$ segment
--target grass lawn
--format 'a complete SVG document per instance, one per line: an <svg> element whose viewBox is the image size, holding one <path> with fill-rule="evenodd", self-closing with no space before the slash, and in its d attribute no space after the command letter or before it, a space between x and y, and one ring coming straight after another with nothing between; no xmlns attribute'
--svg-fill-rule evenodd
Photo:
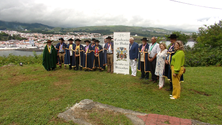
<svg viewBox="0 0 222 125"><path fill-rule="evenodd" d="M188 67L185 76L185 81L182 85L182 89L181 98L177 100L170 100L169 97L170 92L158 89L157 84L150 83L146 80L139 80L140 73L138 71L138 77L132 77L129 75L125 75L109 74L105 72L97 72L71 71L67 69L60 69L48 72L40 65L26 65L22 67L18 66L6 67L0 67L0 124L16 124L20 125L31 124L72 124L72 122L65 122L61 119L57 118L58 113L63 112L69 107L84 99L91 99L98 102L145 113L151 113L174 116L182 118L193 119L214 124L222 124L222 67L200 67L190 68ZM167 82L164 88L169 88L169 83ZM92 117L96 117L95 113Z"/></svg>

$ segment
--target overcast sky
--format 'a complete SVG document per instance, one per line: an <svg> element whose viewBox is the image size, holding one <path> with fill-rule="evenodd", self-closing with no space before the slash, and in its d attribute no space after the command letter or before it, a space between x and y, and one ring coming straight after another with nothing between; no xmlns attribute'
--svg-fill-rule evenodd
<svg viewBox="0 0 222 125"><path fill-rule="evenodd" d="M110 25L122 25L135 26L152 27L156 27L168 29L173 30L178 30L197 31L200 26L213 24L217 22L222 19L222 9L215 9L205 8L183 4L169 0L103 0L0 0L0 20L7 21L14 21L28 23L40 23L56 27L72 27L87 26ZM219 8L222 8L222 0L176 0L179 1L197 5L204 6Z"/></svg>

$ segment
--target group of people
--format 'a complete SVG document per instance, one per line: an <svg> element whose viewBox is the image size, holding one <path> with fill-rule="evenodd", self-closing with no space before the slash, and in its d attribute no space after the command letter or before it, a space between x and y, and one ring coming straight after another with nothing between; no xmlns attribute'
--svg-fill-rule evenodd
<svg viewBox="0 0 222 125"><path fill-rule="evenodd" d="M105 46L99 45L100 41L96 39L89 40L85 40L85 46L82 45L80 39L75 39L75 40L71 38L69 40L68 39L69 43L68 45L64 43L64 39L62 38L59 39L59 43L58 43L55 48L51 43L53 42L50 40L48 40L44 50L43 53L43 65L47 71L54 70L55 70L56 66L57 63L61 69L64 64L65 69L68 66L70 70L72 69L76 70L80 70L91 71L99 69L101 71L105 70L105 69L107 65L107 72L113 73L113 44L111 41L113 38L109 36L104 40L105 44Z"/></svg>
<svg viewBox="0 0 222 125"><path fill-rule="evenodd" d="M172 95L170 95L170 99L176 99L180 97L180 89L181 91L180 83L183 79L183 73L185 72L184 63L185 57L183 44L181 41L177 41L177 37L175 34L171 34L170 37L171 45L167 51L166 43L160 43L160 44L156 42L156 37L152 37L150 46L148 43L149 40L146 38L141 39L142 43L140 46L135 42L133 37L130 38L129 50L129 54L132 76L135 77L137 73L137 70L141 71L141 79L148 79L151 72L151 80L149 81L156 83L159 79L159 89L163 88L165 81L166 76L170 82L170 87L169 91L172 91ZM100 45L100 41L93 38L92 40L85 40L85 46L81 45L81 40L77 39L73 40L72 38L68 39L69 43L67 46L64 42L63 38L58 39L60 42L54 47L51 40L48 40L43 53L43 65L47 71L55 70L57 63L61 69L63 63L65 67L68 65L69 69L91 71L98 69L102 72L107 67L107 73L113 73L113 52L114 54L113 46L112 37L109 36L104 40L105 44L104 46Z"/></svg>
<svg viewBox="0 0 222 125"><path fill-rule="evenodd" d="M137 68L141 73L141 78L139 79L149 79L149 74L152 74L150 82L156 83L158 79L159 81L158 85L160 90L161 89L162 89L164 85L165 81L165 77L167 77L170 82L170 89L167 91L172 91L172 95L170 95L170 99L176 99L180 97L180 92L181 88L180 86L180 82L183 81L183 73L185 72L184 63L185 59L184 48L183 44L181 41L177 41L178 36L174 35L176 34L171 34L170 37L171 45L167 51L166 43L162 43L158 44L157 41L156 43L157 39L156 37L152 37L150 46L148 43L149 40L146 38L141 39L142 43L140 46L136 43L135 44L134 39L132 36L130 39L130 48L129 46L130 59L132 76L135 77L137 72Z"/></svg>

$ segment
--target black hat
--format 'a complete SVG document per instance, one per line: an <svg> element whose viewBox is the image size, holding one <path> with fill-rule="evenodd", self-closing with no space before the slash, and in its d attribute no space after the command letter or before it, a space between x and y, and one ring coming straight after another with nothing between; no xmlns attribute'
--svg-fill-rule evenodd
<svg viewBox="0 0 222 125"><path fill-rule="evenodd" d="M96 41L96 39L94 38L92 38L92 41Z"/></svg>
<svg viewBox="0 0 222 125"><path fill-rule="evenodd" d="M58 39L64 41L64 39L62 38L60 38Z"/></svg>
<svg viewBox="0 0 222 125"><path fill-rule="evenodd" d="M144 38L141 39L141 41L150 41L148 39L144 37Z"/></svg>
<svg viewBox="0 0 222 125"><path fill-rule="evenodd" d="M170 37L167 38L175 39L179 37L175 34L171 34Z"/></svg>
<svg viewBox="0 0 222 125"><path fill-rule="evenodd" d="M75 39L75 41L82 41L79 39Z"/></svg>
<svg viewBox="0 0 222 125"><path fill-rule="evenodd" d="M109 36L105 39L114 39L110 36Z"/></svg>
<svg viewBox="0 0 222 125"><path fill-rule="evenodd" d="M74 41L71 37L68 41Z"/></svg>
<svg viewBox="0 0 222 125"><path fill-rule="evenodd" d="M100 43L100 41L98 40L96 40L94 41Z"/></svg>
<svg viewBox="0 0 222 125"><path fill-rule="evenodd" d="M86 43L86 42L90 43L92 43L88 40L83 41Z"/></svg>
<svg viewBox="0 0 222 125"><path fill-rule="evenodd" d="M46 44L47 43L51 43L52 41L51 40L47 40Z"/></svg>

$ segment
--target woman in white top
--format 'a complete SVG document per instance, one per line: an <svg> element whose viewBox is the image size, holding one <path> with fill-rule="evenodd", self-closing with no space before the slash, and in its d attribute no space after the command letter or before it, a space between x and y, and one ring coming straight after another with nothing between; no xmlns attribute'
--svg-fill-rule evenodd
<svg viewBox="0 0 222 125"><path fill-rule="evenodd" d="M159 89L163 89L162 88L165 82L164 71L165 73L165 62L167 54L166 44L164 43L160 43L159 48L160 46L161 51L157 54L157 58L156 65L155 75L159 76Z"/></svg>

